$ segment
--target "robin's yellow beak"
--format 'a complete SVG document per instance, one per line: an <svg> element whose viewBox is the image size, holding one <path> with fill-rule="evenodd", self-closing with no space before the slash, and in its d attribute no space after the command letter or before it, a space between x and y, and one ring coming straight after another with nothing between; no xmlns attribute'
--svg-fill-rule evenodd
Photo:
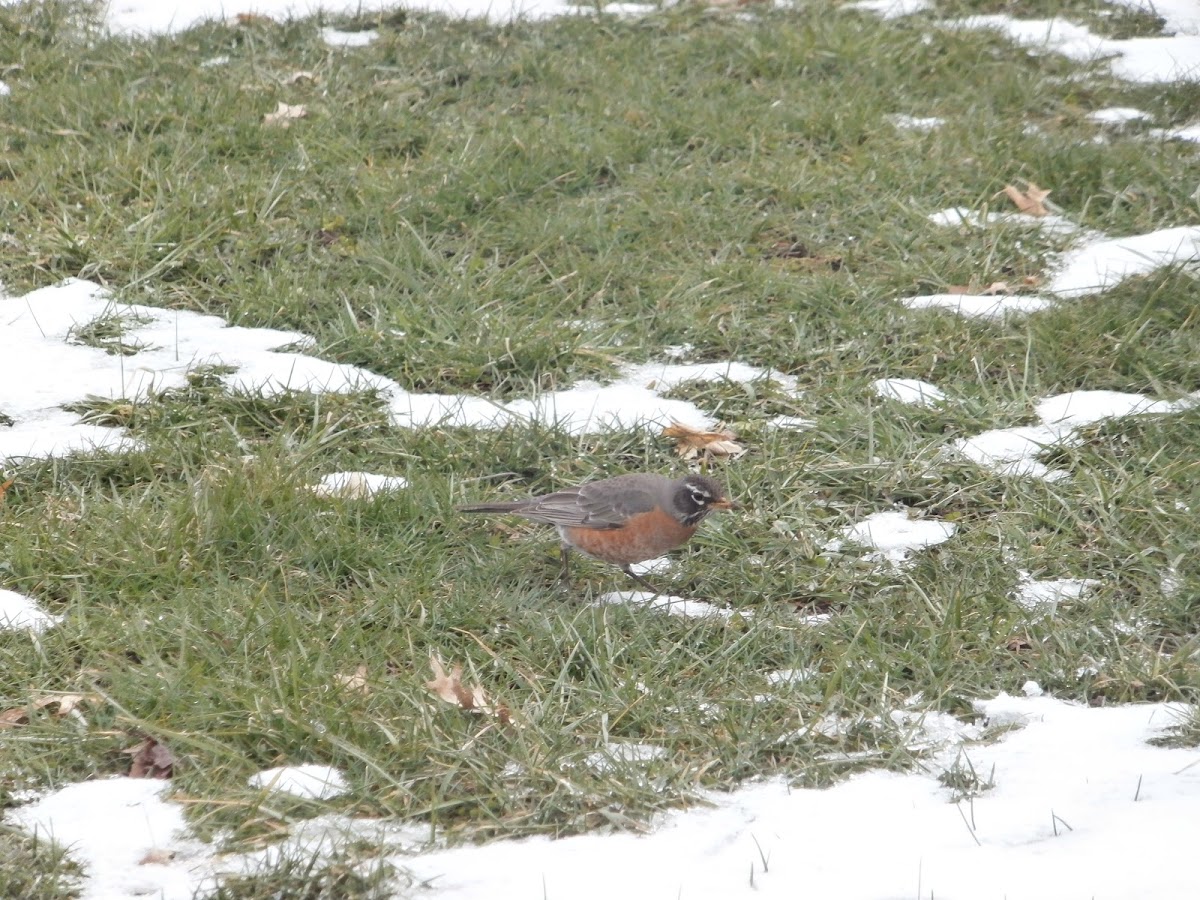
<svg viewBox="0 0 1200 900"><path fill-rule="evenodd" d="M722 499L714 501L710 504L713 509L720 510L739 510L743 508L741 504L726 498L722 498Z"/></svg>

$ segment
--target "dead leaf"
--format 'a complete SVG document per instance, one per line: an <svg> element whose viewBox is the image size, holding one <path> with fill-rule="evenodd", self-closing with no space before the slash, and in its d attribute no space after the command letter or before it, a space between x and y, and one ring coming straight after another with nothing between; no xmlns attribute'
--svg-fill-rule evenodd
<svg viewBox="0 0 1200 900"><path fill-rule="evenodd" d="M58 717L64 717L70 715L80 704L94 702L97 698L93 695L89 695L74 693L56 693L43 695L33 702L33 708L46 710Z"/></svg>
<svg viewBox="0 0 1200 900"><path fill-rule="evenodd" d="M284 84L288 85L292 85L305 80L315 83L318 77L312 71L306 70L298 70L287 76L284 80Z"/></svg>
<svg viewBox="0 0 1200 900"><path fill-rule="evenodd" d="M368 667L362 663L350 674L335 674L334 679L345 691L368 695L371 691L367 678Z"/></svg>
<svg viewBox="0 0 1200 900"><path fill-rule="evenodd" d="M26 706L11 708L0 712L0 729L28 725L31 720L30 712L44 710L56 718L61 718L72 714L80 704L95 702L98 698L94 695L71 693L54 693L40 696Z"/></svg>
<svg viewBox="0 0 1200 900"><path fill-rule="evenodd" d="M456 664L447 675L441 660L435 655L430 656L430 665L435 677L425 685L447 703L468 711L496 717L503 724L508 724L511 720L511 713L505 705L492 706L481 685L469 687L462 683L462 667Z"/></svg>
<svg viewBox="0 0 1200 900"><path fill-rule="evenodd" d="M172 751L152 737L147 737L140 743L121 752L132 757L129 776L136 778L156 778L167 779L172 777L175 760Z"/></svg>
<svg viewBox="0 0 1200 900"><path fill-rule="evenodd" d="M12 478L0 483L0 502L4 501L7 492L15 482L15 478Z"/></svg>
<svg viewBox="0 0 1200 900"><path fill-rule="evenodd" d="M22 707L8 709L0 712L0 729L10 728L23 725L27 725L30 721L27 708Z"/></svg>
<svg viewBox="0 0 1200 900"><path fill-rule="evenodd" d="M1033 649L1033 646L1027 639L1019 637L1014 637L1007 642L1006 649L1011 652L1020 652Z"/></svg>
<svg viewBox="0 0 1200 900"><path fill-rule="evenodd" d="M149 850L139 861L139 865L156 864L165 865L173 862L176 856L175 851L163 848Z"/></svg>
<svg viewBox="0 0 1200 900"><path fill-rule="evenodd" d="M292 120L299 119L307 116L307 107L301 104L293 105L279 102L275 111L264 115L263 120L263 125L276 126L285 128L290 126Z"/></svg>
<svg viewBox="0 0 1200 900"><path fill-rule="evenodd" d="M721 456L735 459L745 454L746 448L736 441L736 434L730 431L718 431L710 432L693 429L678 422L674 422L663 430L663 436L676 440L676 451L683 459L693 459L702 455L706 457L716 457Z"/></svg>
<svg viewBox="0 0 1200 900"><path fill-rule="evenodd" d="M236 23L241 26L274 24L274 20L268 16L257 13L240 13L236 15Z"/></svg>
<svg viewBox="0 0 1200 900"><path fill-rule="evenodd" d="M1051 210L1044 204L1052 190L1039 188L1035 183L1028 182L1025 191L1011 185L1006 185L1003 192L1017 207L1020 212L1028 215L1041 217L1051 214Z"/></svg>

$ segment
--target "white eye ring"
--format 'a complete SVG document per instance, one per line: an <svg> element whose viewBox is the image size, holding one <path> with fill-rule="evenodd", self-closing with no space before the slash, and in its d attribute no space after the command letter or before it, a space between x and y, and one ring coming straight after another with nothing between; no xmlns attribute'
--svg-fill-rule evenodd
<svg viewBox="0 0 1200 900"><path fill-rule="evenodd" d="M712 501L711 493L705 489L694 485L689 485L688 489L693 501L700 506L706 505Z"/></svg>

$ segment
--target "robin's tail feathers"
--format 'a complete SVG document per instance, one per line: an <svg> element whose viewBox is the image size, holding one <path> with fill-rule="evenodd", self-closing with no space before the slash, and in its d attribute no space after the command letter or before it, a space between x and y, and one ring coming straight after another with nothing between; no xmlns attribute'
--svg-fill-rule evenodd
<svg viewBox="0 0 1200 900"><path fill-rule="evenodd" d="M523 508L528 504L524 501L516 502L498 502L460 506L456 507L457 512L470 513L505 513L517 511Z"/></svg>

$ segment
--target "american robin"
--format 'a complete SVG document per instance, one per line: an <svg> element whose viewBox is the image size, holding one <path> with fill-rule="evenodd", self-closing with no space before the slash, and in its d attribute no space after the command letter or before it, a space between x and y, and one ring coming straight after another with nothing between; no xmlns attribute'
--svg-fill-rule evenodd
<svg viewBox="0 0 1200 900"><path fill-rule="evenodd" d="M645 473L620 476L521 501L486 503L459 507L460 512L512 513L537 522L556 526L561 539L562 580L567 580L569 552L573 548L591 557L619 566L621 571L652 592L659 593L654 586L631 570L630 564L655 558L688 542L701 522L711 511L739 508L727 496L723 486L712 478L693 474L680 479Z"/></svg>

